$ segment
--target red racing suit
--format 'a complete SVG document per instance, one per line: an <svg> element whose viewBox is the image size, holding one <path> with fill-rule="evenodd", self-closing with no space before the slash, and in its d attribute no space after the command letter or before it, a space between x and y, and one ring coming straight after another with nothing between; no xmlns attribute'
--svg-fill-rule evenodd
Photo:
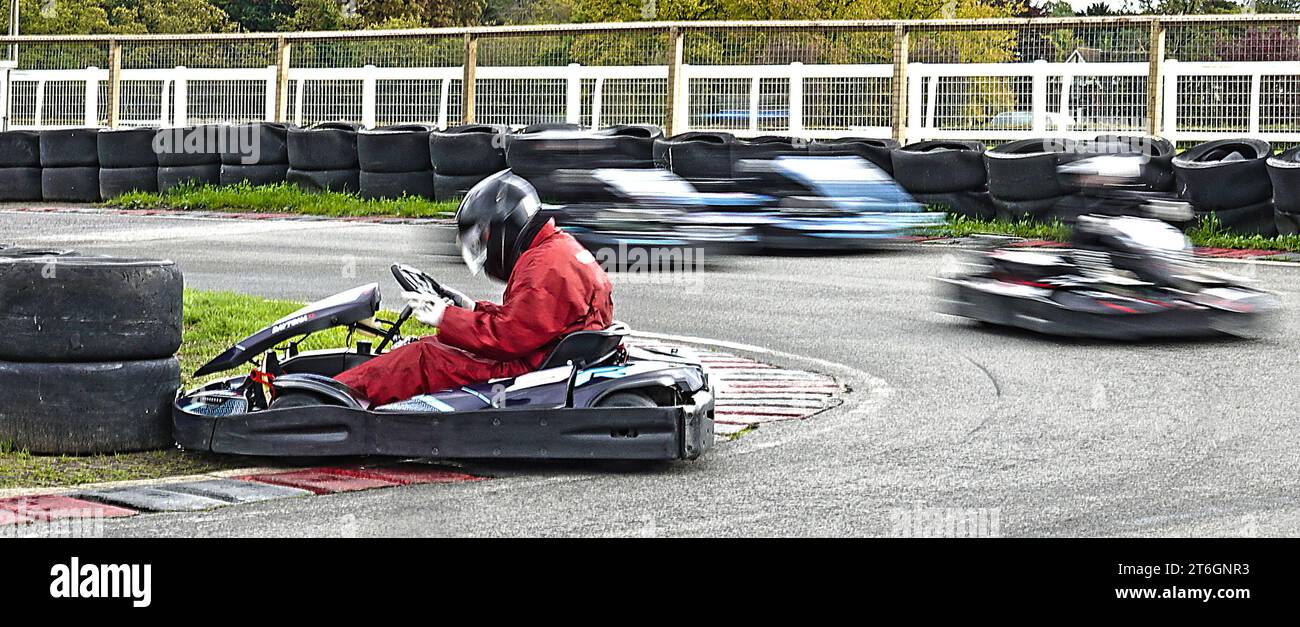
<svg viewBox="0 0 1300 627"><path fill-rule="evenodd" d="M377 406L423 394L496 378L517 376L537 369L561 338L572 332L607 328L612 322L612 286L608 277L584 247L549 221L539 231L510 274L501 305L480 300L472 310L447 306L437 333L397 348L335 377Z"/></svg>

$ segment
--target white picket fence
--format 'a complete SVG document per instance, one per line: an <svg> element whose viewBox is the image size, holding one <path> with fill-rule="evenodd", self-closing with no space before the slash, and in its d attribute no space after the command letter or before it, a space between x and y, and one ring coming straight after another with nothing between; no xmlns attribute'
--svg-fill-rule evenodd
<svg viewBox="0 0 1300 627"><path fill-rule="evenodd" d="M1148 63L1047 63L908 64L906 139L1015 140L1049 133L1084 136L1105 132L1141 132L1146 128ZM892 65L791 65L681 65L683 98L677 100L677 115L693 130L725 130L739 135L782 134L809 137L890 136ZM661 123L667 110L667 66L572 66L549 67L477 67L477 122L519 125L547 121L564 121L595 127L619 123ZM1247 134L1277 142L1300 142L1300 62L1181 62L1163 62L1163 136L1174 141L1199 141ZM460 121L461 67L290 68L287 120L299 124L344 119L370 126L420 122L446 127ZM120 124L130 126L249 121L275 118L276 68L195 69L125 69L121 71ZM108 69L92 68L76 70L10 70L0 74L0 94L8 98L9 128L21 129L106 125Z"/></svg>

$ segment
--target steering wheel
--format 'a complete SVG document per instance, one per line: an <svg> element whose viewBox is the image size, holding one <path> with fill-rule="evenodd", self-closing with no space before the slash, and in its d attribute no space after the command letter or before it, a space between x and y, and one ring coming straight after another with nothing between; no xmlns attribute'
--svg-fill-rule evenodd
<svg viewBox="0 0 1300 627"><path fill-rule="evenodd" d="M437 281L419 269L404 264L396 263L391 266L391 271L395 279L404 291L413 292L444 298L451 298L450 294L444 290Z"/></svg>

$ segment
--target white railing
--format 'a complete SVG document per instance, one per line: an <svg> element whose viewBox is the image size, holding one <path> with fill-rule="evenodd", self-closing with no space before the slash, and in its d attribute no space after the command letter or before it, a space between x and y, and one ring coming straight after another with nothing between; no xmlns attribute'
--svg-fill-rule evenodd
<svg viewBox="0 0 1300 627"><path fill-rule="evenodd" d="M1086 136L1102 132L1142 132L1146 127L1148 63L1032 63L907 64L906 140L943 139L1013 140L1051 134ZM783 65L681 65L676 117L691 130L722 130L745 136L770 133L815 138L851 135L889 137L893 65L817 65L792 63ZM595 127L618 123L659 123L667 113L667 66L477 67L477 121L519 125L542 121L564 121ZM1300 142L1300 62L1167 62L1162 69L1162 135L1174 141L1199 141L1247 134L1278 142ZM350 68L289 68L286 121L302 124L342 118L369 126L419 122L445 127L460 122L461 67L398 68L366 66ZM200 122L232 122L276 118L276 67L227 69L124 69L121 73L119 124L177 126ZM93 67L75 70L12 70L0 76L1 88L10 101L11 129L106 125L108 70Z"/></svg>

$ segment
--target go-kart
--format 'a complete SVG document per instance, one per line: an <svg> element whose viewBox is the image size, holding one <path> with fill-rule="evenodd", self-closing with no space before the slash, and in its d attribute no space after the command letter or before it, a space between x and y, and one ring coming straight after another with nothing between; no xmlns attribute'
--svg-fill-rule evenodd
<svg viewBox="0 0 1300 627"><path fill-rule="evenodd" d="M392 321L375 319L380 303L379 284L368 284L313 303L258 331L199 368L194 376L205 376L253 363L251 373L218 380L178 396L172 409L176 442L185 449L232 454L278 456L392 456L433 458L600 459L645 460L696 459L714 444L714 405L707 374L694 355L685 349L665 351L623 345L629 329L619 322L607 329L572 333L561 339L538 370L517 377L481 382L374 407L332 376L405 343L400 330L412 313L408 306ZM448 297L437 281L413 267L395 264L391 272L405 291ZM321 350L298 350L305 337L337 326L348 329L346 347ZM354 341L363 334L378 341Z"/></svg>
<svg viewBox="0 0 1300 627"><path fill-rule="evenodd" d="M744 252L756 250L863 250L944 222L945 214L926 211L884 172L857 156L782 156L771 159L741 160L736 167L746 178L749 193L703 193L674 173L659 169L602 169L568 173L572 185L598 190L590 194L593 200L551 207L557 224L593 251L621 246L702 248L719 252Z"/></svg>
<svg viewBox="0 0 1300 627"><path fill-rule="evenodd" d="M1116 340L1219 335L1252 335L1264 327L1278 300L1271 294L1248 286L1243 279L1215 270L1194 259L1191 247L1184 234L1163 221L1138 217L1081 216L1075 226L1070 248L1033 250L1006 245L982 252L968 268L938 279L946 285L941 311L987 323L1015 327L1050 335Z"/></svg>

